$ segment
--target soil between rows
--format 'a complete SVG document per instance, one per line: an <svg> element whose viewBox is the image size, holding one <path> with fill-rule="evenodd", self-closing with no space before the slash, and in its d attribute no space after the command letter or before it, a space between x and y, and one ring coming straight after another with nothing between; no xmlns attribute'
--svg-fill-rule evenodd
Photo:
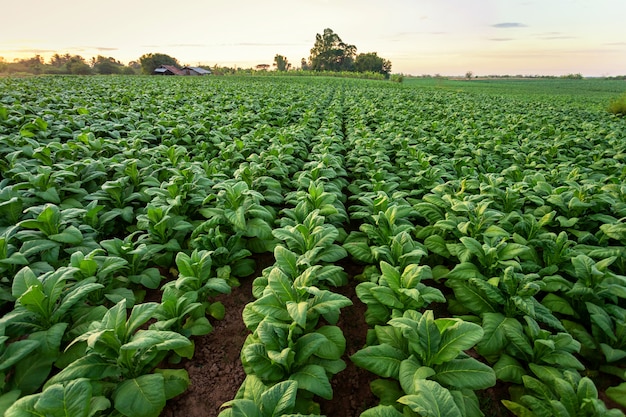
<svg viewBox="0 0 626 417"><path fill-rule="evenodd" d="M213 320L214 330L208 335L195 338L196 350L193 359L183 361L182 365L188 371L191 382L189 389L181 395L169 401L161 414L164 417L214 417L218 415L222 404L234 398L245 377L239 356L241 348L249 332L242 321L242 311L247 303L254 301L252 294L252 283L255 276L259 276L262 269L273 264L273 257L257 259L258 266L257 272L250 277L241 280L241 286L232 289L231 294L221 295L214 299L224 304L226 313L225 318L219 321ZM346 369L333 377L331 384L333 388L333 400L318 399L323 415L341 417L357 416L366 409L376 405L378 400L371 392L369 382L377 377L362 369L358 368L349 360L349 356L362 348L365 343L368 326L364 319L366 307L356 296L354 283L351 278L362 269L355 265L344 265L351 281L348 285L333 290L353 300L353 305L342 309L338 324L346 336L346 351L343 358L346 363Z"/></svg>

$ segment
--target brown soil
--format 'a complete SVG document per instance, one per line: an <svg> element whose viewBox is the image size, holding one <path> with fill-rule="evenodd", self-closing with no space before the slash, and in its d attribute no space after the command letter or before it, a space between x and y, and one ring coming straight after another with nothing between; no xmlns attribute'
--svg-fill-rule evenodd
<svg viewBox="0 0 626 417"><path fill-rule="evenodd" d="M214 329L209 335L195 338L195 353L193 359L182 362L184 367L188 372L191 382L189 389L182 395L169 401L160 416L167 417L213 417L218 415L222 404L234 398L245 377L239 357L240 350L249 332L245 327L241 317L244 306L253 300L251 289L253 279L249 278L241 280L241 285L233 289L231 294L216 297L216 301L220 301L224 304L226 313L224 319L220 321L213 321Z"/></svg>
<svg viewBox="0 0 626 417"><path fill-rule="evenodd" d="M253 278L241 279L241 285L233 289L231 294L220 296L215 299L224 303L226 314L224 320L214 322L214 329L212 333L195 339L196 350L193 358L182 363L183 367L188 371L191 382L189 389L182 395L169 401L161 414L162 417L214 417L218 415L222 404L234 398L245 377L239 356L240 350L249 332L244 326L241 316L244 306L254 300L251 291ZM364 320L366 306L355 296L355 283L333 290L346 296L353 301L353 305L342 310L338 324L342 329L347 341L346 351L343 359L347 366L345 370L334 376L331 382L334 395L332 400L318 399L323 414L332 417L358 416L362 411L377 404L377 400L370 391L369 383L376 376L357 367L349 360L349 356L365 345L367 326ZM253 276L258 276L263 269L273 263L273 257L264 257L256 261L260 265ZM360 271L358 267L345 265L350 278Z"/></svg>

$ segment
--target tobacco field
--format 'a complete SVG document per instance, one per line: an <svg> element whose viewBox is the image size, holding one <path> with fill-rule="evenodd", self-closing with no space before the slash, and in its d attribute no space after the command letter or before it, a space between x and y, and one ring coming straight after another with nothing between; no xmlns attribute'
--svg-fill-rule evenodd
<svg viewBox="0 0 626 417"><path fill-rule="evenodd" d="M294 77L118 77L0 78L0 414L9 417L160 416L170 400L184 397L192 381L185 367L220 320L235 314L219 301L247 282L253 298L236 318L246 326L245 342L232 348L247 376L225 404L211 404L221 417L326 415L323 404L340 394L332 383L350 365L372 375L368 390L375 402L358 411L362 417L561 416L623 416L626 409L626 120L605 111L608 100L626 90L624 83L600 80L470 81L406 81L402 85L379 81ZM365 344L348 353L342 311L360 302ZM345 289L351 287L357 298L346 297Z"/></svg>

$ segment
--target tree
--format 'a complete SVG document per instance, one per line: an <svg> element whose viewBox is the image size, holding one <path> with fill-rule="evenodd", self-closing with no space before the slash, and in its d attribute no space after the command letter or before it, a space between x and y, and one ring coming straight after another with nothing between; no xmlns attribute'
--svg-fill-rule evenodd
<svg viewBox="0 0 626 417"><path fill-rule="evenodd" d="M281 55L277 54L274 59L274 65L277 69L279 71L288 71L291 66L286 57Z"/></svg>
<svg viewBox="0 0 626 417"><path fill-rule="evenodd" d="M311 66L309 62L304 58L302 58L301 61L301 70L306 71L311 69Z"/></svg>
<svg viewBox="0 0 626 417"><path fill-rule="evenodd" d="M142 73L147 74L152 74L154 70L162 65L173 65L177 66L179 65L178 61L174 58L168 55L160 53L150 53L142 55L139 59L140 64L141 62Z"/></svg>
<svg viewBox="0 0 626 417"><path fill-rule="evenodd" d="M470 81L473 76L473 72L471 71L467 71L465 75L465 78Z"/></svg>
<svg viewBox="0 0 626 417"><path fill-rule="evenodd" d="M338 35L331 29L327 28L323 34L316 34L316 40L314 46L310 51L310 55L311 69L317 71L349 71L353 69L354 59L357 50L356 46L344 43Z"/></svg>
<svg viewBox="0 0 626 417"><path fill-rule="evenodd" d="M354 66L356 71L361 72L371 72L380 73L388 76L391 70L391 63L390 61L378 56L376 52L371 52L369 53L365 53L359 54L356 58Z"/></svg>
<svg viewBox="0 0 626 417"><path fill-rule="evenodd" d="M124 67L119 61L112 57L106 57L99 55L94 59L93 68L98 74L107 74L105 75L114 74L121 74Z"/></svg>
<svg viewBox="0 0 626 417"><path fill-rule="evenodd" d="M88 75L92 73L91 67L87 64L82 56L76 55L72 56L66 64L67 71L71 74L78 75Z"/></svg>
<svg viewBox="0 0 626 417"><path fill-rule="evenodd" d="M64 54L65 55L60 55L56 52L50 59L50 65L59 68L65 65L70 61L71 57L72 56L68 53Z"/></svg>

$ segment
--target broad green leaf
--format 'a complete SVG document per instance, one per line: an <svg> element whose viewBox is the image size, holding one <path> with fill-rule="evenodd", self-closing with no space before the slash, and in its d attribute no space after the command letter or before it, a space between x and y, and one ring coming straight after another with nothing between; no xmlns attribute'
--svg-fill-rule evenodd
<svg viewBox="0 0 626 417"><path fill-rule="evenodd" d="M446 328L441 335L438 350L431 360L430 364L441 364L457 357L461 352L471 348L482 339L484 333L482 327L476 324L460 320L458 320L454 325Z"/></svg>
<svg viewBox="0 0 626 417"><path fill-rule="evenodd" d="M273 291L277 298L279 300L284 303L287 301L296 301L298 298L292 282L286 274L279 268L272 268L269 274L268 279L268 284L269 288Z"/></svg>
<svg viewBox="0 0 626 417"><path fill-rule="evenodd" d="M423 366L416 357L412 354L409 358L402 361L400 366L399 377L400 384L405 393L412 393L415 389L415 379L428 379L437 373L433 368Z"/></svg>
<svg viewBox="0 0 626 417"><path fill-rule="evenodd" d="M617 386L610 387L606 389L606 394L610 399L614 401L621 406L626 407L626 381Z"/></svg>
<svg viewBox="0 0 626 417"><path fill-rule="evenodd" d="M346 348L346 340L340 327L327 325L321 327L316 330L316 333L323 335L327 341L318 348L315 355L323 359L334 360L340 359Z"/></svg>
<svg viewBox="0 0 626 417"><path fill-rule="evenodd" d="M177 396L185 392L190 384L190 379L186 369L155 369L155 373L163 374L165 396L168 400Z"/></svg>
<svg viewBox="0 0 626 417"><path fill-rule="evenodd" d="M83 236L79 229L74 226L70 225L61 233L48 236L52 241L63 243L70 245L76 245L80 244L83 240Z"/></svg>
<svg viewBox="0 0 626 417"><path fill-rule="evenodd" d="M463 417L461 412L455 402L449 391L434 381L426 380L417 380L414 393L399 398L398 402L406 405L415 412L424 417Z"/></svg>
<svg viewBox="0 0 626 417"><path fill-rule="evenodd" d="M23 395L36 392L48 378L52 369L53 364L59 356L61 345L68 323L58 323L47 330L34 333L29 336L29 339L39 342L38 348L33 352L33 356L28 360L23 360L17 363L15 367L14 384L21 390Z"/></svg>
<svg viewBox="0 0 626 417"><path fill-rule="evenodd" d="M264 415L279 416L292 411L295 405L297 390L298 392L298 383L295 381L283 381L267 389L261 396L261 409Z"/></svg>
<svg viewBox="0 0 626 417"><path fill-rule="evenodd" d="M385 285L392 289L396 291L400 288L401 284L400 280L401 276L400 272L393 266L384 261L381 261L380 264L382 275L380 278L380 285Z"/></svg>
<svg viewBox="0 0 626 417"><path fill-rule="evenodd" d="M329 380L323 367L316 365L307 365L291 375L289 379L297 382L298 389L306 390L325 399L331 400L333 393Z"/></svg>
<svg viewBox="0 0 626 417"><path fill-rule="evenodd" d="M4 414L4 417L47 417L49 415L36 409L36 404L41 394L34 394L36 395L31 395L20 398L12 405L8 409Z"/></svg>
<svg viewBox="0 0 626 417"><path fill-rule="evenodd" d="M1 341L0 350L5 349L0 356L0 371L8 369L20 361L40 346L40 340L25 339L27 340L19 340L5 345Z"/></svg>
<svg viewBox="0 0 626 417"><path fill-rule="evenodd" d="M380 403L383 405L395 405L397 401L404 393L397 381L386 379L376 379L370 383L370 388L373 394L380 399Z"/></svg>
<svg viewBox="0 0 626 417"><path fill-rule="evenodd" d="M500 313L484 313L482 319L483 319L482 326L484 333L483 337L476 346L479 353L487 358L492 357L497 357L507 344L507 341L504 329L505 316Z"/></svg>
<svg viewBox="0 0 626 417"><path fill-rule="evenodd" d="M68 382L64 387L62 384L55 384L48 387L41 395L36 404L36 408L40 411L48 413L55 416L76 417L87 417L90 410L90 405L92 394L92 387L90 381L84 378L80 378Z"/></svg>
<svg viewBox="0 0 626 417"><path fill-rule="evenodd" d="M112 396L115 409L124 415L128 416L145 417L158 417L166 403L164 378L162 374L157 373L155 374L146 374L132 379L126 380L117 386Z"/></svg>
<svg viewBox="0 0 626 417"><path fill-rule="evenodd" d="M125 328L125 332L123 336L123 341L129 340L132 335L138 328L144 324L153 317L155 312L159 305L158 303L151 302L149 303L142 303L134 306L128 319Z"/></svg>
<svg viewBox="0 0 626 417"><path fill-rule="evenodd" d="M320 333L316 332L311 332L299 337L294 345L293 349L295 352L295 362L297 365L301 365L308 361L311 356L316 353L323 345L328 343L328 339Z"/></svg>
<svg viewBox="0 0 626 417"><path fill-rule="evenodd" d="M298 302L290 301L286 301L286 308L294 322L298 324L302 328L306 328L306 322L308 307L307 301Z"/></svg>
<svg viewBox="0 0 626 417"><path fill-rule="evenodd" d="M387 344L381 345L368 346L354 353L350 358L356 365L384 378L393 378L398 379L399 375L400 365L403 360L408 356L402 351Z"/></svg>
<svg viewBox="0 0 626 417"><path fill-rule="evenodd" d="M487 365L480 362L473 358L466 358L464 359L457 359L449 361L435 367L436 373L432 378L444 386L453 387L456 389L469 389L474 390L485 389L494 386L496 382L496 376L494 370Z"/></svg>
<svg viewBox="0 0 626 417"><path fill-rule="evenodd" d="M47 381L44 388L53 384L72 380L83 377L94 380L98 380L112 377L119 376L120 372L119 368L115 365L107 361L98 354L88 354L71 363L66 367Z"/></svg>
<svg viewBox="0 0 626 417"><path fill-rule="evenodd" d="M527 408L520 404L516 402L504 399L501 401L504 406L517 417L537 417L537 414L536 414Z"/></svg>
<svg viewBox="0 0 626 417"><path fill-rule="evenodd" d="M398 298L392 288L381 286L371 287L370 291L376 300L387 307L392 308L403 309L404 305Z"/></svg>
<svg viewBox="0 0 626 417"><path fill-rule="evenodd" d="M548 293L543 299L540 303L551 311L571 316L576 316L576 312L569 302L564 298L552 293Z"/></svg>
<svg viewBox="0 0 626 417"><path fill-rule="evenodd" d="M184 336L176 332L161 330L138 330L132 338L131 341L121 346L121 350L133 350L149 348L159 350L175 350L193 345L192 342Z"/></svg>
<svg viewBox="0 0 626 417"><path fill-rule="evenodd" d="M274 250L274 255L276 260L276 264L283 270L285 274L293 279L298 275L297 259L297 255L293 252L286 248L282 246L278 245Z"/></svg>
<svg viewBox="0 0 626 417"><path fill-rule="evenodd" d="M493 366L496 376L500 380L507 382L511 382L522 385L523 382L522 377L527 373L523 366L514 358L508 355L503 354Z"/></svg>
<svg viewBox="0 0 626 417"><path fill-rule="evenodd" d="M396 410L396 408L390 405L378 405L378 406L368 409L361 413L359 417L403 417L403 414Z"/></svg>

